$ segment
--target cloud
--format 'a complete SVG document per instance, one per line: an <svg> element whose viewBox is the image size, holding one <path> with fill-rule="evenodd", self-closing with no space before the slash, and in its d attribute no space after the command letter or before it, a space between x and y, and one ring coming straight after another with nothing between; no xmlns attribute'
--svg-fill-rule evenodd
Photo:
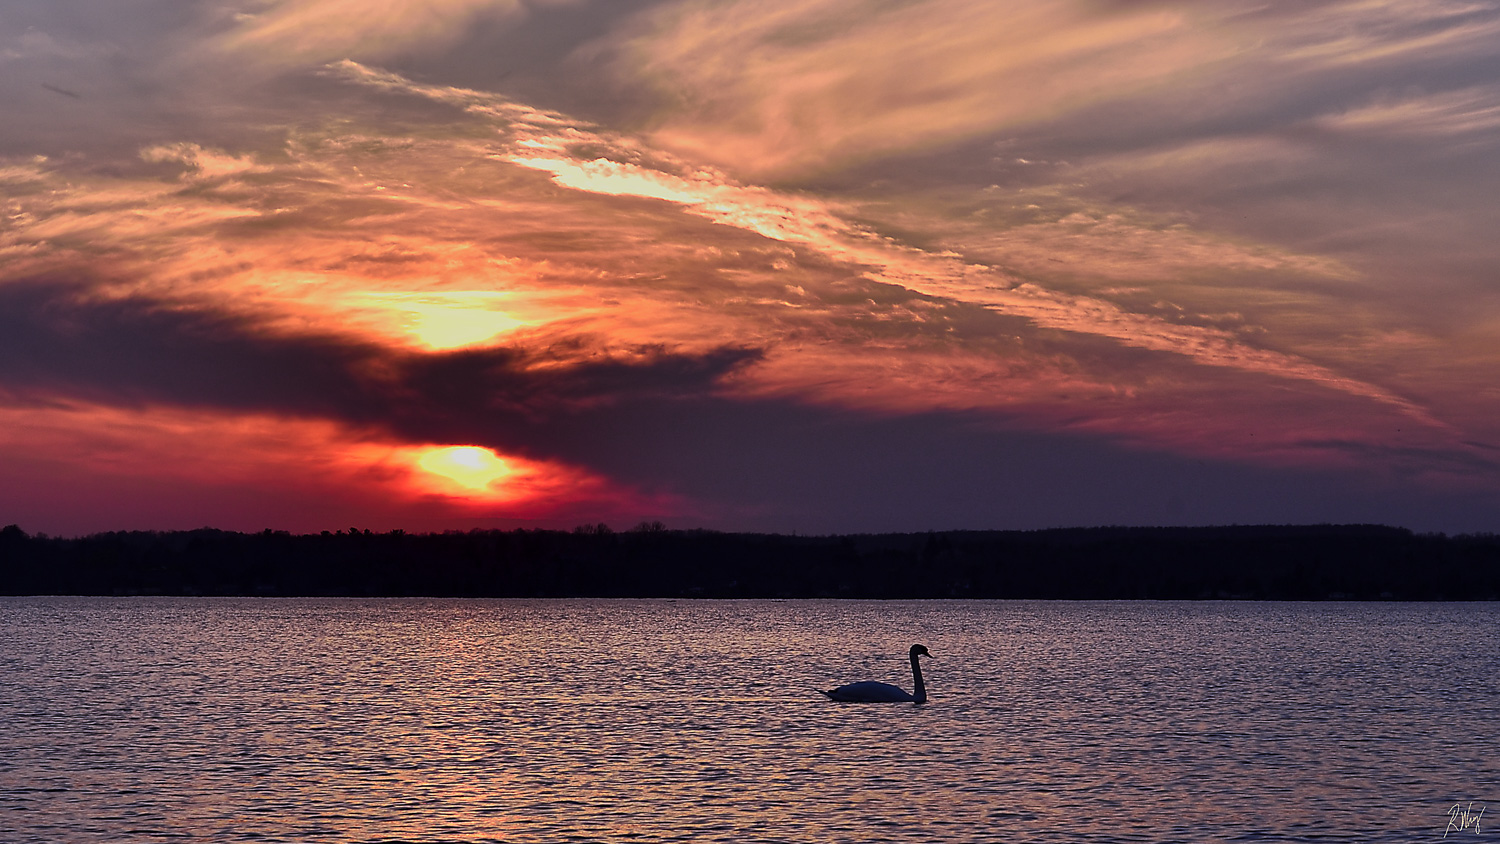
<svg viewBox="0 0 1500 844"><path fill-rule="evenodd" d="M547 348L503 347L417 354L340 336L287 334L239 317L159 301L100 299L87 287L56 278L0 285L0 383L7 477L32 477L15 455L35 453L55 479L73 471L47 455L88 453L99 489L125 489L141 473L221 502L229 483L243 500L269 496L295 476L299 486L327 490L335 504L308 503L297 524L311 529L349 521L338 502L367 502L363 524L420 524L423 519L534 518L582 520L592 513L698 513L698 518L784 529L807 512L858 529L944 527L983 522L985 509L1008 508L1014 524L1055 525L1048 513L1071 495L1073 518L1094 522L1210 519L1236 495L1264 487L1277 506L1247 509L1269 519L1291 506L1268 471L1135 452L1108 443L1126 432L1077 426L1068 434L1027 432L990 413L914 411L896 416L835 406L810 407L795 397L744 397L722 386L758 357L758 352L729 347L705 356L648 348L610 351L584 341ZM445 496L435 485L410 483L421 448L452 443L485 445L539 461L519 503L423 503L412 495ZM1367 470L1330 465L1294 501L1329 518L1379 505L1322 492L1352 483L1342 473ZM175 500L137 493L130 518L161 519ZM924 505L907 510L873 493L893 486L920 491ZM1175 411L1173 425L1224 435L1205 414ZM1228 417L1256 412L1256 398L1224 394ZM1353 435L1347 404L1321 432ZM932 393L942 360L935 356L916 386ZM203 512L201 501L182 501L176 519ZM1452 469L1486 470L1457 455L1445 456ZM1122 400L1113 411L1142 414L1150 405ZM1239 478L1233 494L1189 491L1222 490L1226 471ZM260 504L242 509L236 519L265 519ZM371 491L383 491L406 508L398 511ZM691 503L652 492L666 489L692 497ZM1009 389L1003 373L988 383L995 390ZM971 385L974 373L954 371L957 382ZM1144 432L1150 425L1137 417L1126 428ZM1154 477L1145 498L1133 485ZM830 509L815 505L824 497L842 503ZM342 483L358 494L335 494ZM1328 451L1326 438L1308 447ZM1333 456L1359 453L1343 446Z"/></svg>
<svg viewBox="0 0 1500 844"><path fill-rule="evenodd" d="M1212 10L1161 4L1119 5L1106 12L1092 4L1061 0L1002 3L944 0L894 4L847 0L795 0L769 8L750 0L674 3L644 17L630 42L618 46L623 70L657 89L664 103L650 135L656 144L747 176L782 176L1042 121L1085 105L1130 94L1225 60L1241 49L1216 26Z"/></svg>
<svg viewBox="0 0 1500 844"><path fill-rule="evenodd" d="M1351 0L1326 4L1310 4L1289 13L1279 22L1269 49L1282 61L1339 66L1410 61L1438 55L1450 61L1455 55L1478 52L1488 53L1496 35L1500 33L1500 12L1493 4L1466 0Z"/></svg>
<svg viewBox="0 0 1500 844"><path fill-rule="evenodd" d="M162 1L113 48L108 14L56 41L88 48L75 59L37 51L23 97L0 170L0 304L7 305L3 408L59 402L140 422L189 414L198 433L248 417L331 426L330 442L367 439L391 450L477 443L648 490L679 489L750 513L844 493L851 519L885 485L921 487L919 460L964 461L961 451L902 437L953 438L975 454L973 473L953 470L954 500L1017 464L1027 446L1064 454L1069 442L1123 472L1178 461L1160 452L1377 475L1376 465L1429 463L1494 484L1461 443L1494 440L1485 374L1493 369L1493 244L1482 231L1496 172L1483 156L1494 98L1488 64L1460 29L1485 26L1487 11L1451 5L1202 3L797 1L769 6L730 1L565 7L467 3L380 3L345 31L327 25L343 3L259 3L259 14L231 22L224 6L186 8ZM134 466L170 456L170 437L142 437ZM1025 509L1021 487L982 500ZM859 458L900 462L900 471L850 468ZM340 59L380 55L403 75ZM803 466L863 481L808 481ZM76 102L32 83L44 81L83 94ZM1069 498L1054 480L1048 508ZM1020 484L1050 482L1027 468ZM31 415L33 429L63 417Z"/></svg>
<svg viewBox="0 0 1500 844"><path fill-rule="evenodd" d="M1390 405L1425 424L1444 427L1423 408L1376 385L1362 382L1290 354L1254 347L1232 332L1213 327L1176 324L1129 311L1109 301L1052 290L981 265L967 263L950 254L933 254L893 242L843 220L830 205L810 197L742 185L719 172L700 168L691 171L670 155L643 150L639 144L591 129L555 113L535 113L474 91L418 85L347 62L335 69L349 78L460 104L468 110L507 116L511 149L495 156L510 163L549 173L557 185L608 196L632 196L674 203L693 214L775 240L810 248L832 259L862 268L866 277L926 295L993 308L1002 313L1022 317L1042 327L1110 338L1133 347L1191 357L1196 363L1307 381Z"/></svg>
<svg viewBox="0 0 1500 844"><path fill-rule="evenodd" d="M582 338L540 349L496 347L424 354L395 350L348 337L323 334L291 335L266 328L241 315L213 312L169 302L96 297L81 284L46 277L0 285L0 391L13 402L53 398L127 406L161 404L333 420L349 426L383 430L411 441L490 444L523 454L530 451L522 433L554 416L630 398L664 400L713 392L715 383L759 356L753 349L725 347L702 355L685 355L661 348L608 349Z"/></svg>
<svg viewBox="0 0 1500 844"><path fill-rule="evenodd" d="M196 143L176 143L178 144L153 146L141 150L140 156L144 161L156 163L173 162L183 165L186 169L183 177L192 180L212 180L230 177L240 177L248 174L269 172L272 168L257 162L254 155L230 155L221 150L207 149Z"/></svg>
<svg viewBox="0 0 1500 844"><path fill-rule="evenodd" d="M1383 134L1427 139L1492 132L1500 128L1500 91L1492 86L1476 86L1463 89L1430 94L1393 95L1387 92L1366 104L1315 120L1316 126L1342 132Z"/></svg>
<svg viewBox="0 0 1500 844"><path fill-rule="evenodd" d="M264 9L240 15L236 26L219 40L218 48L261 64L286 65L311 65L344 58L381 58L418 47L429 49L460 37L478 18L513 19L523 16L529 6L573 2L569 0L271 0Z"/></svg>
<svg viewBox="0 0 1500 844"><path fill-rule="evenodd" d="M447 530L457 525L495 527L542 525L567 528L584 521L624 524L668 513L691 512L691 506L678 499L614 484L575 465L505 456L506 477L484 491L467 490L423 469L423 460L445 443L414 444L330 420L159 405L126 407L54 400L42 404L0 405L0 497L0 510L29 529L68 534L108 530L191 529L209 525L227 529L313 531L356 526L381 530Z"/></svg>
<svg viewBox="0 0 1500 844"><path fill-rule="evenodd" d="M95 51L85 45L58 38L46 32L28 27L19 32L12 30L0 36L0 62L34 61L40 59L57 59L74 60L88 57Z"/></svg>
<svg viewBox="0 0 1500 844"><path fill-rule="evenodd" d="M768 530L817 530L828 519L853 531L949 529L997 521L1030 528L1078 524L1212 524L1237 519L1244 523L1412 521L1400 514L1421 512L1420 523L1449 531L1493 511L1494 498L1416 494L1404 479L1352 461L1308 466L1306 453L1273 468L1123 446L1112 436L1092 436L1076 430L1042 431L985 413L919 412L890 416L779 402L746 403L727 398L707 398L670 405L628 403L610 410L607 420L583 415L562 420L549 433L585 463L613 477L630 478L642 486L668 485L701 504L706 517ZM1478 467L1466 480L1493 490L1493 472Z"/></svg>
<svg viewBox="0 0 1500 844"><path fill-rule="evenodd" d="M157 144L143 154L150 162L188 164L182 180L105 180L60 191L37 191L30 222L5 234L13 245L55 249L72 238L143 259L121 294L163 298L303 333L358 328L367 343L385 344L411 334L423 299L491 303L498 324L526 327L475 340L539 345L588 334L614 337L617 348L665 339L684 354L708 355L730 338L764 355L728 383L752 393L905 408L921 402L923 373L946 372L930 399L954 407L994 405L993 398L1094 394L1117 375L1101 358L1089 371L1048 361L1073 354L1066 341L1042 340L1036 332L1060 330L1217 368L1299 381L1377 402L1441 429L1427 410L1387 388L1273 347L1250 327L1205 310L1200 317L1163 313L1152 298L1092 294L1002 269L1006 256L963 255L905 245L848 221L849 207L813 195L751 186L627 136L478 90L417 83L348 61L327 71L338 78L457 107L493 126L486 141L467 126L459 137L402 137L363 132L299 129L281 150L255 155L189 143ZM1059 218L1047 238L1077 237L1070 251L1094 257L1134 253L1136 266L1184 272L1250 271L1348 277L1338 264L1172 228L1151 230L1107 215ZM929 346L952 327L918 310L833 304L840 290L887 287L927 300L983 308L1030 325L1012 328L1032 345L988 346L975 335L935 353ZM837 354L850 341L864 343L861 355ZM791 302L783 290L795 284L803 292ZM996 390L997 373L1012 380Z"/></svg>
<svg viewBox="0 0 1500 844"><path fill-rule="evenodd" d="M1314 254L1298 254L1277 246L1208 233L1169 215L1142 213L1126 207L1087 202L1050 187L1004 189L997 185L987 188L978 199L966 195L958 208L945 207L941 200L859 207L861 217L894 228L920 232L934 216L945 221L927 249L961 254L966 261L1002 268L1025 278L1042 279L1071 288L1120 289L1121 283L1138 283L1143 294L1193 285L1242 288L1247 276L1302 282L1358 281L1359 274L1338 260Z"/></svg>

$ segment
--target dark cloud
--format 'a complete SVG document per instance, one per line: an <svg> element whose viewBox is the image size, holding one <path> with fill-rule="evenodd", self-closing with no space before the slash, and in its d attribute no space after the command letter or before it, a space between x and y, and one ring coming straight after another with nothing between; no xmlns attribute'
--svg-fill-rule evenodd
<svg viewBox="0 0 1500 844"><path fill-rule="evenodd" d="M328 337L279 338L256 334L256 326L247 318L136 299L106 299L93 296L89 285L50 278L12 282L0 287L0 381L9 393L61 393L108 403L162 402L242 409L276 409L304 413L326 413L336 408L353 409L365 398L352 374L371 363L374 349Z"/></svg>
<svg viewBox="0 0 1500 844"><path fill-rule="evenodd" d="M1500 475L1500 462L1472 450L1499 451L1496 447L1477 442L1463 442L1464 449L1445 449L1390 445L1342 440L1315 440L1299 444L1309 449L1323 449L1350 454L1369 464L1394 465L1411 474L1426 472L1452 472L1468 474Z"/></svg>
<svg viewBox="0 0 1500 844"><path fill-rule="evenodd" d="M532 435L554 452L645 488L667 488L701 502L727 527L803 532L953 529L980 524L1029 529L1073 525L1176 525L1250 523L1391 523L1427 530L1462 531L1490 521L1498 503L1490 493L1461 493L1397 483L1370 469L1270 468L1127 447L1103 437L1038 431L985 414L936 413L884 416L781 403L702 397L666 403L637 401L557 419Z"/></svg>
<svg viewBox="0 0 1500 844"><path fill-rule="evenodd" d="M120 405L157 403L313 417L384 430L413 442L469 443L580 465L634 488L690 496L704 524L773 530L850 531L947 529L983 525L1043 527L1067 524L1180 524L1270 522L1391 522L1425 529L1458 530L1482 520L1496 505L1487 495L1414 494L1411 486L1383 488L1369 471L1275 470L1129 448L1095 436L1030 431L983 413L866 414L775 400L754 401L717 396L719 380L760 356L756 350L724 348L693 356L659 348L632 349L626 357L605 355L586 340L544 349L509 347L425 353L395 350L337 336L280 334L249 318L142 299L100 299L87 284L48 278L0 286L0 389L12 396L63 397Z"/></svg>
<svg viewBox="0 0 1500 844"><path fill-rule="evenodd" d="M759 357L757 350L728 347L693 356L654 346L608 352L584 339L540 349L505 347L424 353L393 349L339 336L290 334L273 330L251 318L152 300L101 298L84 283L36 279L0 285L0 389L14 397L58 396L116 405L164 404L317 417L359 426L382 428L416 441L473 442L534 454L522 432L580 408L646 398L664 399L705 393L725 374Z"/></svg>

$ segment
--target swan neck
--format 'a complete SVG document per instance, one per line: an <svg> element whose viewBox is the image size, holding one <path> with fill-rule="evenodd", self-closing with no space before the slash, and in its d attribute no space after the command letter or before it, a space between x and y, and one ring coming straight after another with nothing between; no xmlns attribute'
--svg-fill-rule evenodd
<svg viewBox="0 0 1500 844"><path fill-rule="evenodd" d="M916 654L912 654L910 658L913 673L914 693L915 702L921 703L927 701L927 695L918 657Z"/></svg>

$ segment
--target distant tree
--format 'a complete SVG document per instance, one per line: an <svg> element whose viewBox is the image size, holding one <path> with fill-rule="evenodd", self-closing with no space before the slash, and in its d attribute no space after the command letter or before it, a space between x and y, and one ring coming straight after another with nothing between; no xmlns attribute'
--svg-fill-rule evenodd
<svg viewBox="0 0 1500 844"><path fill-rule="evenodd" d="M876 597L1093 598L1326 600L1332 597L1390 600L1500 599L1500 540L1492 534L1449 538L1375 526L1243 526L1212 528L1109 528L809 537L668 530L660 521L645 521L618 536L601 522L567 532L538 529L449 531L435 534L371 533L363 528L297 537L283 530L246 534L209 529L170 533L117 532L70 539L29 536L14 524L0 529L0 594L389 595L712 597Z"/></svg>

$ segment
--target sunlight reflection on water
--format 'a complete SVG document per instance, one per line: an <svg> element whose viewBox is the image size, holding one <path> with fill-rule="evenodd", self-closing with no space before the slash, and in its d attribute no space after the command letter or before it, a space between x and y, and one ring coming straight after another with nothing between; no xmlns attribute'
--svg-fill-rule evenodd
<svg viewBox="0 0 1500 844"><path fill-rule="evenodd" d="M0 598L0 840L14 842L135 840L276 841L672 841L1404 841L1440 839L1452 803L1500 796L1494 734L1500 685L1494 669L1500 606L1468 604L1348 604L732 601L547 601ZM914 641L930 646L927 706L833 704L815 690L866 678L911 685L904 651Z"/></svg>

